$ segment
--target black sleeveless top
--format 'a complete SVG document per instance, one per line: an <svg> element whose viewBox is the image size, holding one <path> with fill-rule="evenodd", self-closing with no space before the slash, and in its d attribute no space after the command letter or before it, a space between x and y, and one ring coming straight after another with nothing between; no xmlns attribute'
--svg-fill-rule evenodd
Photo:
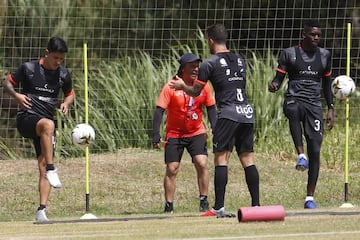
<svg viewBox="0 0 360 240"><path fill-rule="evenodd" d="M308 54L310 61L305 62L300 51L299 47L295 46L295 53L296 59L292 65L291 63L288 69L287 69L289 77L288 90L287 88L286 97L289 98L295 98L298 100L313 104L318 106L320 104L321 92L321 80L324 75L326 70L323 65L321 59L320 49L318 47L313 54L313 56L309 56L309 52Z"/></svg>

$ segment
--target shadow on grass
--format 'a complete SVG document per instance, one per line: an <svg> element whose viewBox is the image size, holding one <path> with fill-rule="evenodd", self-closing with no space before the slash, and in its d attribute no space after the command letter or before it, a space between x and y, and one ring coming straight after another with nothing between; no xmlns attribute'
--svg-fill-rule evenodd
<svg viewBox="0 0 360 240"><path fill-rule="evenodd" d="M151 216L133 217L111 218L105 218L85 219L63 220L52 221L34 222L34 224L59 224L74 223L95 222L93 223L99 222L103 222L124 221L130 221L157 220L166 219L174 217L177 217L172 215L173 216ZM286 217L313 215L360 215L360 211L319 211L315 210L313 211L302 211L290 212L286 212ZM194 217L194 215L183 215L181 216L176 216L179 217Z"/></svg>
<svg viewBox="0 0 360 240"><path fill-rule="evenodd" d="M313 215L360 215L360 212L358 211L347 211L343 212L339 211L320 211L314 210L316 211L312 211L292 212L286 212L286 217L296 216Z"/></svg>
<svg viewBox="0 0 360 240"><path fill-rule="evenodd" d="M146 216L142 217L135 217L115 218L104 218L86 219L82 219L66 220L50 221L46 221L34 222L34 224L53 224L70 223L74 223L93 222L105 222L120 221L147 220L153 220L166 219L171 217L169 216Z"/></svg>

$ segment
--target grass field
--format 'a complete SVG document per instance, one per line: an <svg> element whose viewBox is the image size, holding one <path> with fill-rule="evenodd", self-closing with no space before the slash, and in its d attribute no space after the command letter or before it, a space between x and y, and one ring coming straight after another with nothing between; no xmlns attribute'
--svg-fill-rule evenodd
<svg viewBox="0 0 360 240"><path fill-rule="evenodd" d="M285 221L275 222L255 222L239 223L234 219L199 218L196 214L182 215L176 214L165 219L116 221L67 223L61 223L41 225L36 225L29 221L5 222L0 223L1 232L0 239L80 239L163 239L191 239L195 240L206 239L316 239L360 239L360 231L358 225L360 219L360 215L326 215L292 216L286 217Z"/></svg>
<svg viewBox="0 0 360 240"><path fill-rule="evenodd" d="M321 168L319 182L315 199L320 209L304 211L303 206L307 173L294 171L295 155L280 152L275 155L255 154L260 175L261 199L262 205L284 205L286 212L285 221L263 222L238 222L237 218L228 218L218 219L214 217L200 218L198 211L198 195L195 177L195 170L185 154L178 177L174 215L163 214L163 193L162 182L164 171L163 156L161 151L154 151L134 149L126 149L114 154L98 155L90 154L90 210L98 219L89 221L80 219L85 213L85 160L81 158L56 160L64 187L60 190L53 190L48 205L48 216L53 224L34 224L35 211L38 204L37 184L38 176L35 160L16 160L0 161L0 230L0 239L360 239L360 231L358 224L360 217L359 201L360 189L359 173L351 172L351 167L354 163L350 162L349 185L349 201L356 207L347 209L338 207L344 202L344 174L341 168ZM239 162L232 156L230 164L229 175L225 206L228 212L237 213L238 208L250 206L250 199ZM213 203L213 186L212 179L213 173L212 154L210 154L209 167L211 177L209 200Z"/></svg>

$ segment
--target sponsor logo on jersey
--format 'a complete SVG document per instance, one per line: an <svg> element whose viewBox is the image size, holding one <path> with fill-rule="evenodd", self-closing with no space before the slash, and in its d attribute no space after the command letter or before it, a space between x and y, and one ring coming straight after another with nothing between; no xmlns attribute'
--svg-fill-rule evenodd
<svg viewBox="0 0 360 240"><path fill-rule="evenodd" d="M48 88L48 84L45 84L44 87L35 87L36 90L39 91L53 93L54 91L54 89L50 89Z"/></svg>
<svg viewBox="0 0 360 240"><path fill-rule="evenodd" d="M242 81L244 80L243 76L237 76L239 75L237 71L235 71L232 77L228 77L228 80L229 82L234 81ZM227 68L225 72L226 76L230 76L231 74L231 69ZM242 69L239 71L242 72L241 70L244 70Z"/></svg>
<svg viewBox="0 0 360 240"><path fill-rule="evenodd" d="M229 82L234 81L242 81L244 80L243 76L237 76L239 75L238 72L234 72L234 76L233 77L229 77L228 80ZM230 69L226 69L229 70L229 74L228 73L228 71L226 71L227 74L225 75L231 75L230 74Z"/></svg>
<svg viewBox="0 0 360 240"><path fill-rule="evenodd" d="M237 113L240 114L244 115L245 117L249 119L253 117L253 108L248 104L245 106L237 105L236 108Z"/></svg>
<svg viewBox="0 0 360 240"><path fill-rule="evenodd" d="M53 98L40 96L39 95L38 99L45 102L50 102L52 99Z"/></svg>
<svg viewBox="0 0 360 240"><path fill-rule="evenodd" d="M239 77L236 76L228 78L228 81L231 81L229 82L234 81L243 81L244 80L243 77Z"/></svg>
<svg viewBox="0 0 360 240"><path fill-rule="evenodd" d="M227 67L228 65L225 59L223 58L222 58L219 60L221 67Z"/></svg>
<svg viewBox="0 0 360 240"><path fill-rule="evenodd" d="M310 68L313 67L309 65L307 68L307 70L301 70L300 69L299 74L304 75L318 75L319 72L318 71L314 71Z"/></svg>

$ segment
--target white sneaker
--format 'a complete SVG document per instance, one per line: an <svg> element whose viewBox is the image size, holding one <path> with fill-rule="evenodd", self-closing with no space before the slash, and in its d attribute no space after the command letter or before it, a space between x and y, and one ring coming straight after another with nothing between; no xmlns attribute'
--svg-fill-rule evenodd
<svg viewBox="0 0 360 240"><path fill-rule="evenodd" d="M48 170L46 173L46 177L52 187L57 188L61 188L62 186L61 182L60 181L57 173L57 169L53 170Z"/></svg>
<svg viewBox="0 0 360 240"><path fill-rule="evenodd" d="M46 215L46 210L45 208L41 210L38 210L38 212L37 210L36 221L40 222L43 221L49 221L49 220Z"/></svg>

